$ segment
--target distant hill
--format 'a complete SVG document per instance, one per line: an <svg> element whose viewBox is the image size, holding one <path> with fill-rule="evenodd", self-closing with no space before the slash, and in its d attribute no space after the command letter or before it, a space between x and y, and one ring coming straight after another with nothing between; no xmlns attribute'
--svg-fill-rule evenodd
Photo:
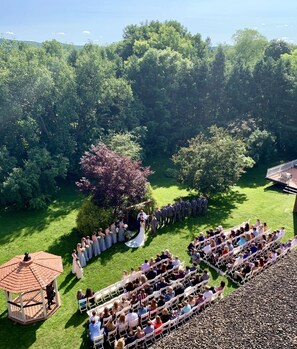
<svg viewBox="0 0 297 349"><path fill-rule="evenodd" d="M4 41L8 42L10 41L14 42L23 43L34 46L35 47L39 47L43 44L42 43L34 41L18 40L12 40L0 38L0 46ZM84 46L82 45L67 44L59 42L60 44L66 48L70 48L74 47L77 48L81 48Z"/></svg>

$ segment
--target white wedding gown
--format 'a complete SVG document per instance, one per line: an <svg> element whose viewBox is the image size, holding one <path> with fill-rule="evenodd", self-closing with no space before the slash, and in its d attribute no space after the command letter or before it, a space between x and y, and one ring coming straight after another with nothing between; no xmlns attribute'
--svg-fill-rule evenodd
<svg viewBox="0 0 297 349"><path fill-rule="evenodd" d="M138 235L133 239L125 243L128 247L136 248L142 246L144 244L145 240L145 223L141 223L140 226L140 230Z"/></svg>

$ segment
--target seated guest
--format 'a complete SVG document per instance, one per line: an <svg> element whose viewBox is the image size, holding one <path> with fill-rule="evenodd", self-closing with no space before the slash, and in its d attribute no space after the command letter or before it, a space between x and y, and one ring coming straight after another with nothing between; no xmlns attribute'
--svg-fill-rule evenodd
<svg viewBox="0 0 297 349"><path fill-rule="evenodd" d="M95 320L95 322L100 322L100 326L101 325L100 318L97 313L95 309L94 311L93 309L92 314L89 319L89 323L90 322L93 320Z"/></svg>
<svg viewBox="0 0 297 349"><path fill-rule="evenodd" d="M170 283L166 282L164 277L161 277L160 281L157 283L156 290L160 290L170 285Z"/></svg>
<svg viewBox="0 0 297 349"><path fill-rule="evenodd" d="M123 308L124 308L130 305L130 301L128 300L124 297L122 297L121 302L118 304Z"/></svg>
<svg viewBox="0 0 297 349"><path fill-rule="evenodd" d="M115 340L114 347L114 349L124 349L125 347L125 338L123 337L118 340Z"/></svg>
<svg viewBox="0 0 297 349"><path fill-rule="evenodd" d="M140 303L140 305L138 309L138 316L140 317L148 312L148 310L146 306L144 304Z"/></svg>
<svg viewBox="0 0 297 349"><path fill-rule="evenodd" d="M172 287L170 285L167 289L167 291L164 297L165 302L167 302L173 298L174 298L175 294L175 293Z"/></svg>
<svg viewBox="0 0 297 349"><path fill-rule="evenodd" d="M166 270L172 270L174 266L173 263L172 259L171 261L170 259L166 268Z"/></svg>
<svg viewBox="0 0 297 349"><path fill-rule="evenodd" d="M93 338L101 335L101 329L100 331L101 324L98 320L97 323L94 319L90 321L89 328L89 336L91 341L92 341L95 339Z"/></svg>
<svg viewBox="0 0 297 349"><path fill-rule="evenodd" d="M190 271L198 270L197 265L198 263L197 262L193 262L191 268L190 266Z"/></svg>
<svg viewBox="0 0 297 349"><path fill-rule="evenodd" d="M203 294L203 296L204 300L209 301L211 301L212 300L213 292L211 288L210 287L206 287L206 290Z"/></svg>
<svg viewBox="0 0 297 349"><path fill-rule="evenodd" d="M220 286L219 286L216 288L215 289L216 292L222 292L224 290L225 286L225 282L223 281L221 281Z"/></svg>
<svg viewBox="0 0 297 349"><path fill-rule="evenodd" d="M201 231L198 238L198 239L200 242L205 241L203 240L205 239L203 234Z"/></svg>
<svg viewBox="0 0 297 349"><path fill-rule="evenodd" d="M136 338L139 339L145 336L146 334L143 329L139 326L138 325L136 332Z"/></svg>
<svg viewBox="0 0 297 349"><path fill-rule="evenodd" d="M108 333L114 331L115 329L116 328L114 323L112 319L110 319L110 321L109 319L104 327L104 331L105 335L108 335Z"/></svg>
<svg viewBox="0 0 297 349"><path fill-rule="evenodd" d="M178 296L183 295L184 291L184 287L182 283L179 282L176 286L175 291L175 296Z"/></svg>
<svg viewBox="0 0 297 349"><path fill-rule="evenodd" d="M235 271L234 275L236 279L237 278L243 278L248 274L251 272L251 268L249 262L245 262L243 268L242 267L239 271Z"/></svg>
<svg viewBox="0 0 297 349"><path fill-rule="evenodd" d="M157 275L157 272L151 265L150 269L146 274L147 279L149 280L153 280Z"/></svg>
<svg viewBox="0 0 297 349"><path fill-rule="evenodd" d="M162 311L161 317L162 323L165 323L169 321L171 317L167 308L164 308Z"/></svg>
<svg viewBox="0 0 297 349"><path fill-rule="evenodd" d="M190 312L191 308L191 306L188 301L184 301L183 303L183 307L181 312L182 314L186 314L186 313Z"/></svg>
<svg viewBox="0 0 297 349"><path fill-rule="evenodd" d="M161 260L169 259L168 258L167 254L165 254L165 251L162 251L160 256Z"/></svg>
<svg viewBox="0 0 297 349"><path fill-rule="evenodd" d="M212 248L210 242L209 242L203 247L202 252L203 250L203 255L208 256L210 256L212 252Z"/></svg>
<svg viewBox="0 0 297 349"><path fill-rule="evenodd" d="M149 305L148 304L148 309L149 311L154 310L158 308L158 304L155 298L154 297Z"/></svg>
<svg viewBox="0 0 297 349"><path fill-rule="evenodd" d="M141 269L143 273L146 273L149 269L150 271L150 265L147 259L146 259L142 265L141 264Z"/></svg>
<svg viewBox="0 0 297 349"><path fill-rule="evenodd" d="M137 313L132 310L134 309L130 309L129 313L126 316L126 320L128 323L129 328L131 325L132 324L134 323L134 320L135 322L137 318L138 320L138 315Z"/></svg>
<svg viewBox="0 0 297 349"><path fill-rule="evenodd" d="M149 261L150 266L153 266L156 262L154 258L152 256Z"/></svg>
<svg viewBox="0 0 297 349"><path fill-rule="evenodd" d="M126 318L124 313L122 313L117 320L116 326L118 330L119 333L121 333L125 331L127 327L128 324L127 323Z"/></svg>
<svg viewBox="0 0 297 349"><path fill-rule="evenodd" d="M196 303L197 305L200 304L204 302L203 294L200 293L200 295L199 293L196 299Z"/></svg>
<svg viewBox="0 0 297 349"><path fill-rule="evenodd" d="M201 261L201 256L199 252L195 249L193 249L191 255L191 259L192 263L194 263L199 264Z"/></svg>
<svg viewBox="0 0 297 349"><path fill-rule="evenodd" d="M250 251L251 249L251 253L255 253L259 250L258 249L255 243L252 243L251 246Z"/></svg>
<svg viewBox="0 0 297 349"><path fill-rule="evenodd" d="M77 300L81 300L86 298L81 289L77 291L77 295L76 296Z"/></svg>
<svg viewBox="0 0 297 349"><path fill-rule="evenodd" d="M135 335L133 330L130 330L128 333L127 337L125 341L126 345L133 343L136 339Z"/></svg>
<svg viewBox="0 0 297 349"><path fill-rule="evenodd" d="M165 300L163 295L160 295L160 296L157 303L158 307L160 307L164 305L165 305Z"/></svg>
<svg viewBox="0 0 297 349"><path fill-rule="evenodd" d="M152 333L154 331L154 327L151 320L150 319L147 323L147 326L144 327L144 333L147 334Z"/></svg>
<svg viewBox="0 0 297 349"><path fill-rule="evenodd" d="M163 324L161 319L160 316L157 315L155 319L152 322L153 325L155 330L161 327L162 325ZM161 329L160 331L156 331L156 335L160 334L161 333Z"/></svg>
<svg viewBox="0 0 297 349"><path fill-rule="evenodd" d="M85 296L86 297L89 304L92 305L95 303L95 299L93 298L94 294L94 293L91 288L87 288Z"/></svg>
<svg viewBox="0 0 297 349"><path fill-rule="evenodd" d="M155 263L157 263L161 261L161 258L159 254L156 255Z"/></svg>
<svg viewBox="0 0 297 349"><path fill-rule="evenodd" d="M196 304L196 300L193 295L189 295L188 298L188 302L191 307L191 308L195 306Z"/></svg>
<svg viewBox="0 0 297 349"><path fill-rule="evenodd" d="M187 248L189 253L191 253L193 249L194 251L195 247L194 241L193 241L191 242L190 243Z"/></svg>
<svg viewBox="0 0 297 349"><path fill-rule="evenodd" d="M200 282L204 281L208 281L210 277L207 270L204 270L202 275L200 279Z"/></svg>
<svg viewBox="0 0 297 349"><path fill-rule="evenodd" d="M111 311L112 315L113 315L120 311L121 309L122 311L122 308L118 301L115 301L114 303Z"/></svg>
<svg viewBox="0 0 297 349"><path fill-rule="evenodd" d="M140 301L144 300L147 296L147 295L144 290L145 289L141 289L139 292L138 297L137 295L137 300Z"/></svg>
<svg viewBox="0 0 297 349"><path fill-rule="evenodd" d="M180 265L180 261L178 256L175 256L174 261L173 259L172 263L174 267L176 266L179 266Z"/></svg>
<svg viewBox="0 0 297 349"><path fill-rule="evenodd" d="M154 291L153 284L152 286L148 284L147 283L144 287L144 290L147 295L151 295Z"/></svg>
<svg viewBox="0 0 297 349"><path fill-rule="evenodd" d="M100 314L100 317L101 319L108 318L112 315L109 310L108 307L106 307L102 310L104 311Z"/></svg>

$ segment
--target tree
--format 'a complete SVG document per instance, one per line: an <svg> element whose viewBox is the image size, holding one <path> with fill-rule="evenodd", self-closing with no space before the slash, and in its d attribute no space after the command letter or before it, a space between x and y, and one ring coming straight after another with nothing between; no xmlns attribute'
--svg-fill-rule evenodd
<svg viewBox="0 0 297 349"><path fill-rule="evenodd" d="M121 208L139 202L145 195L146 191L147 177L152 173L149 168L141 167L140 163L132 160L127 157L123 157L115 153L109 149L104 144L96 146L92 146L84 155L81 159L81 166L85 177L81 178L79 182L76 183L79 189L84 193L93 195L94 202L99 206L114 208L115 214Z"/></svg>
<svg viewBox="0 0 297 349"><path fill-rule="evenodd" d="M133 160L141 160L142 156L142 148L138 142L138 137L137 137L131 133L126 132L128 133L116 133L109 135L104 143L113 151L118 155L127 157Z"/></svg>
<svg viewBox="0 0 297 349"><path fill-rule="evenodd" d="M173 157L173 161L179 168L179 180L183 183L187 185L188 189L194 189L203 194L208 195L226 192L238 181L245 168L252 167L254 162L251 158L246 156L247 152L244 143L228 134L224 129L213 126L209 130L209 135L200 134L189 141L188 147L182 147Z"/></svg>

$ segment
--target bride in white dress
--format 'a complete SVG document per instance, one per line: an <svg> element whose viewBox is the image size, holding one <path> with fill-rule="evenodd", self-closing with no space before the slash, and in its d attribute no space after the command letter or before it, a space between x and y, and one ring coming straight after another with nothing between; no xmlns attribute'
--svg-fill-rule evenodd
<svg viewBox="0 0 297 349"><path fill-rule="evenodd" d="M138 235L133 239L125 243L128 247L136 248L141 246L144 244L145 240L145 221L144 219L140 221L140 230Z"/></svg>

